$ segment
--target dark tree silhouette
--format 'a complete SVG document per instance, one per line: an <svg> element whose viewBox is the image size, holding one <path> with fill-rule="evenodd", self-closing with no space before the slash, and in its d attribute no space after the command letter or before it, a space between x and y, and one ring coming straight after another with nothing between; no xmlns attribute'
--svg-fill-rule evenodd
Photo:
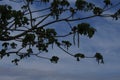
<svg viewBox="0 0 120 80"><path fill-rule="evenodd" d="M114 12L110 14L106 14L105 12L115 8L120 5L120 2L116 2L116 4L114 4L109 0L103 0L103 6L98 7L95 3L91 2L89 2L86 0L73 0L71 3L70 0L8 0L15 3L14 4L18 3L22 4L21 8L20 9L16 9L12 8L12 5L7 5L9 4L4 5L0 5L0 42L1 46L0 53L0 57L1 59L5 57L6 56L10 57L9 56L15 55L18 57L14 59L11 61L17 65L19 61L27 57L34 56L45 59L47 59L54 63L57 63L59 59L60 58L56 55L49 58L41 56L42 51L43 52L49 52L49 47L52 47L49 45L55 46L59 48L66 53L71 56L77 59L77 61L80 61L80 59L87 58L96 58L97 62L100 63L104 63L103 58L103 57L100 53L96 52L95 56L91 57L88 57L84 54L79 52L75 54L73 52L73 54L69 52L69 47L76 45L76 43L79 48L79 37L82 35L87 36L91 39L96 31L96 29L92 27L89 23L83 23L81 22L76 25L72 24L72 23L76 21L80 21L91 18L99 17L103 18L106 17L110 17L113 19L117 20L120 16L120 11L119 9ZM56 23L58 26L59 22L66 23L70 31L68 32L63 32L65 33L64 35L60 35L56 29L51 27L48 28L49 25L52 25ZM85 13L89 13L89 17L88 15L79 17L81 16L76 17L75 15L81 13L82 11L83 15ZM66 40L67 35L73 38L73 42ZM31 7L36 6L37 6L37 10L35 10ZM38 14L40 15L35 15L33 14ZM60 39L58 38L62 38L62 40ZM32 49L35 48L36 50Z"/></svg>

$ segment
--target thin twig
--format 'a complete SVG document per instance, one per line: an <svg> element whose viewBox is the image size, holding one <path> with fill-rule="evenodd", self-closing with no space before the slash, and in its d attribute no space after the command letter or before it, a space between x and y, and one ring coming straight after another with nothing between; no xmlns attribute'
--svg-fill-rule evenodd
<svg viewBox="0 0 120 80"><path fill-rule="evenodd" d="M29 2L28 1L27 5L30 17L30 22L32 28L33 26L33 21L32 12L31 11Z"/></svg>
<svg viewBox="0 0 120 80"><path fill-rule="evenodd" d="M44 57L37 54L30 54L33 55L39 58L50 60L50 58Z"/></svg>
<svg viewBox="0 0 120 80"><path fill-rule="evenodd" d="M61 47L59 45L58 47L66 53L70 55L71 56L75 56Z"/></svg>
<svg viewBox="0 0 120 80"><path fill-rule="evenodd" d="M104 12L116 7L119 5L120 5L120 2L118 2L118 3L114 5L109 8L105 9Z"/></svg>
<svg viewBox="0 0 120 80"><path fill-rule="evenodd" d="M31 11L31 13L33 13L45 11L50 9L50 6L49 8L45 8L40 10ZM26 13L23 15L28 15L30 13Z"/></svg>
<svg viewBox="0 0 120 80"><path fill-rule="evenodd" d="M73 34L74 33L69 32L71 33L69 33L65 35L60 35L54 37L66 37Z"/></svg>

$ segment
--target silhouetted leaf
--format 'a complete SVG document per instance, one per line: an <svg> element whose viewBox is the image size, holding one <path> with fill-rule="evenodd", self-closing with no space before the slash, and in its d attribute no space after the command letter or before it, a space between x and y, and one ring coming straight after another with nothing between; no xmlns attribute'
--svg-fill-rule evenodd
<svg viewBox="0 0 120 80"><path fill-rule="evenodd" d="M55 56L54 56L49 60L53 63L57 63L59 59L59 57Z"/></svg>
<svg viewBox="0 0 120 80"><path fill-rule="evenodd" d="M68 51L68 49L72 44L68 41L62 41L62 43L67 49Z"/></svg>
<svg viewBox="0 0 120 80"><path fill-rule="evenodd" d="M77 29L78 29L78 33L82 35L86 35L90 38L93 36L96 30L97 29L95 29L92 27L90 27L90 24L86 23L80 23L82 24L78 24Z"/></svg>
<svg viewBox="0 0 120 80"><path fill-rule="evenodd" d="M94 57L95 57L99 65L99 63L104 63L103 58L103 57L100 53L96 53Z"/></svg>
<svg viewBox="0 0 120 80"><path fill-rule="evenodd" d="M20 60L16 58L17 59L12 60L12 63L15 63L15 65L18 65L18 63Z"/></svg>
<svg viewBox="0 0 120 80"><path fill-rule="evenodd" d="M0 58L2 59L6 54L6 50L4 49L3 48L0 52Z"/></svg>
<svg viewBox="0 0 120 80"><path fill-rule="evenodd" d="M96 6L93 10L93 12L95 15L99 15L102 14L103 10L101 8L97 7Z"/></svg>
<svg viewBox="0 0 120 80"><path fill-rule="evenodd" d="M22 46L25 47L28 45L32 45L32 47L35 43L34 42L35 38L35 34L26 34L26 36L24 37Z"/></svg>
<svg viewBox="0 0 120 80"><path fill-rule="evenodd" d="M76 0L76 2L75 6L80 10L82 10L86 7L87 3L85 0Z"/></svg>
<svg viewBox="0 0 120 80"><path fill-rule="evenodd" d="M33 51L30 47L28 50L27 48L27 51L29 54L34 52Z"/></svg>
<svg viewBox="0 0 120 80"><path fill-rule="evenodd" d="M74 57L78 60L76 61L80 61L80 58L85 58L85 55L80 53L75 54Z"/></svg>
<svg viewBox="0 0 120 80"><path fill-rule="evenodd" d="M16 49L17 44L13 42L9 45L14 49Z"/></svg>
<svg viewBox="0 0 120 80"><path fill-rule="evenodd" d="M112 5L111 0L104 0L104 2L106 6L111 5Z"/></svg>
<svg viewBox="0 0 120 80"><path fill-rule="evenodd" d="M6 50L8 47L9 43L7 42L3 43L2 45Z"/></svg>

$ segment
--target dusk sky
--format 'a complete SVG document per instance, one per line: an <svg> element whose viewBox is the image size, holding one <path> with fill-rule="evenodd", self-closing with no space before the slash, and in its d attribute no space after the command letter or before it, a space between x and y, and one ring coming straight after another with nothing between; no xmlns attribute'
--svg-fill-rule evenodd
<svg viewBox="0 0 120 80"><path fill-rule="evenodd" d="M30 58L25 59L19 62L19 65L17 66L11 63L9 58L4 58L1 60L0 61L0 80L120 80L120 20L117 20L117 21L111 18L105 18L95 17L97 18L93 18L86 20L82 21L85 22L87 22L91 24L97 31L94 36L90 39L88 37L84 36L83 35L80 39L80 48L78 48L74 46L71 47L70 50L71 53L75 53L80 52L86 54L84 55L93 56L96 52L100 52L104 57L105 64L98 64L95 59L83 59L79 62L76 61L76 59L68 55L59 49L55 47L53 48L55 49L51 49L49 53L45 53L44 55L46 56L51 54L54 55L59 55L61 59L60 60L57 64L54 64L50 62L50 61L35 57L34 56ZM12 4L16 10L18 8L22 5L18 4L14 4L13 2L9 2L9 0L2 0L4 1L0 1L0 5L3 4ZM65 28L59 29L59 30L66 33L67 29ZM89 1L93 1L99 5L102 5L100 4L99 4L98 0L87 0ZM61 23L60 23L60 24L56 26L60 27L65 25ZM112 0L112 2L119 2L119 0ZM112 13L112 11L109 11L105 13ZM67 37L68 40L72 38L68 37ZM38 8L36 7L32 8L34 9ZM69 0L72 1L74 2L74 0ZM76 21L74 24L77 23ZM38 15L40 14L35 14Z"/></svg>

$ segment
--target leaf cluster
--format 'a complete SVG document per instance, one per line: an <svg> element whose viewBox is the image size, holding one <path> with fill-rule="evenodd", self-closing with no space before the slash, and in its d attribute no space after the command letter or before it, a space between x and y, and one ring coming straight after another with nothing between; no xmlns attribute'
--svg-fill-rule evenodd
<svg viewBox="0 0 120 80"><path fill-rule="evenodd" d="M100 53L96 53L94 57L95 57L97 62L99 63L97 64L101 63L104 63L103 57Z"/></svg>
<svg viewBox="0 0 120 80"><path fill-rule="evenodd" d="M75 54L74 57L78 60L76 61L80 61L80 58L85 58L85 55L80 53Z"/></svg>
<svg viewBox="0 0 120 80"><path fill-rule="evenodd" d="M111 10L113 8L117 7L120 3L115 4L112 4L111 0L103 0L103 5L105 6L100 6L98 7L95 3L91 2L89 2L86 0L75 0L72 5L69 0L24 0L24 2L21 0L10 0L16 2L21 2L22 6L21 9L14 10L11 5L0 5L0 40L2 48L0 51L0 56L1 60L4 56L8 56L12 54L16 54L19 58L16 58L11 62L16 64L17 66L19 61L27 57L29 57L33 55L37 57L42 58L49 60L53 63L57 63L60 57L56 56L52 56L51 58L42 57L40 53L45 52L49 52L51 45L54 50L54 46L58 48L69 55L77 59L77 61L80 61L80 59L89 58L96 58L97 63L104 63L102 54L101 53L97 53L92 57L87 57L79 51L77 54L73 54L69 52L71 46L75 46L77 45L79 49L80 41L80 37L82 36L86 36L91 39L94 35L96 31L95 27L90 25L91 24L84 21L87 19L98 17L102 17L101 18L105 17L109 17L114 19L117 20L120 18L120 9L117 9L114 13L106 14L103 12ZM57 26L60 28L54 28L48 27L49 25L54 26L55 22L58 26L60 22L69 24L64 26L69 28L71 28L67 30L63 36L62 32L58 33L57 29L62 28L62 27ZM69 36L73 38L73 42L70 41L72 40L66 40L66 37L70 37ZM38 10L33 10L32 8L34 5L38 7ZM45 5L45 8L41 5L37 6L39 5L35 3L41 2L40 3ZM85 15L85 16L78 15L82 13ZM83 13L87 13L87 15L86 15ZM35 14L40 14L36 16ZM17 34L12 34L15 32ZM73 21L74 22L76 23L74 25ZM78 22L74 21L79 21L79 24Z"/></svg>

